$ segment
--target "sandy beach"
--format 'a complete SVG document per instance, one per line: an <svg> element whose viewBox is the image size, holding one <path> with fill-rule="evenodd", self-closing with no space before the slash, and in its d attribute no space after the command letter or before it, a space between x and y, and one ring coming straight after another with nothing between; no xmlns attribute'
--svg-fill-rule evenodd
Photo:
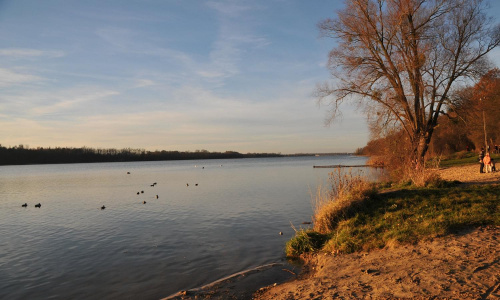
<svg viewBox="0 0 500 300"><path fill-rule="evenodd" d="M241 290L255 289L253 278L247 278L237 286L230 282L224 285L205 290L178 294L174 299L351 299L500 299L500 227L495 225L462 231L442 238L438 238L414 245L390 246L383 249L363 253L345 254L336 254L322 253L308 257L302 272L283 284L270 284L259 289L254 293L242 293ZM465 184L500 184L500 173L479 174L479 166L475 165L445 168L438 170L441 177L447 180L458 180Z"/></svg>

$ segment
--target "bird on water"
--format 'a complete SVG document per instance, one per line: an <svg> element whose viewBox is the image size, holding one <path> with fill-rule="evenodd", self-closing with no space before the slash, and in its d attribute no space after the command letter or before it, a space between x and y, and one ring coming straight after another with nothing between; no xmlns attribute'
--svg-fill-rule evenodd
<svg viewBox="0 0 500 300"><path fill-rule="evenodd" d="M27 207L27 203L23 204L22 203L22 207Z"/></svg>
<svg viewBox="0 0 500 300"><path fill-rule="evenodd" d="M41 208L41 204L39 203L35 205L35 207L40 208Z"/></svg>

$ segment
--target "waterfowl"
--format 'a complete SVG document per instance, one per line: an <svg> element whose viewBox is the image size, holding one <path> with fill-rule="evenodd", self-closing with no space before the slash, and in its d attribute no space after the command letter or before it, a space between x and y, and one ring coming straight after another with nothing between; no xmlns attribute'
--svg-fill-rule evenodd
<svg viewBox="0 0 500 300"><path fill-rule="evenodd" d="M106 207L103 205L101 208L101 210L104 210Z"/></svg>
<svg viewBox="0 0 500 300"><path fill-rule="evenodd" d="M22 207L27 207L27 203L23 204L22 203Z"/></svg>
<svg viewBox="0 0 500 300"><path fill-rule="evenodd" d="M41 208L41 204L39 203L35 205L35 207L40 208Z"/></svg>
<svg viewBox="0 0 500 300"><path fill-rule="evenodd" d="M189 187L189 184L187 182L186 186Z"/></svg>
<svg viewBox="0 0 500 300"><path fill-rule="evenodd" d="M146 201L143 201L143 204L146 204Z"/></svg>
<svg viewBox="0 0 500 300"><path fill-rule="evenodd" d="M130 172L127 172L127 174L130 174Z"/></svg>
<svg viewBox="0 0 500 300"><path fill-rule="evenodd" d="M156 195L156 199L160 198L158 197L160 196Z"/></svg>
<svg viewBox="0 0 500 300"><path fill-rule="evenodd" d="M143 189L141 192L142 193L144 193Z"/></svg>
<svg viewBox="0 0 500 300"><path fill-rule="evenodd" d="M141 192L137 192L137 195L141 194L139 193Z"/></svg>
<svg viewBox="0 0 500 300"><path fill-rule="evenodd" d="M195 186L198 186L198 183L196 183Z"/></svg>

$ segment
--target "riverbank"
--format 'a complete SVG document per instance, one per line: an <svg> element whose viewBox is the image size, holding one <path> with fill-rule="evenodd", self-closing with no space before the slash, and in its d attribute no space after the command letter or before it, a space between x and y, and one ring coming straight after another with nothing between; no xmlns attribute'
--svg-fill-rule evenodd
<svg viewBox="0 0 500 300"><path fill-rule="evenodd" d="M420 243L416 245L399 246L362 253L344 255L320 254L312 256L307 263L307 269L299 280L259 290L253 299L413 299L500 299L500 228L491 226L472 230L465 230L450 236Z"/></svg>
<svg viewBox="0 0 500 300"><path fill-rule="evenodd" d="M264 288L255 293L255 299L325 299L342 298L399 299L403 298L420 299L500 299L500 226L487 226L466 229L447 236L424 241L415 245L387 246L383 249L368 252L339 255L323 253L311 256L306 263L306 268L301 278L275 287ZM479 164L463 165L436 170L442 179L461 182L463 186L474 185L498 185L500 181L500 172L492 173L479 173Z"/></svg>
<svg viewBox="0 0 500 300"><path fill-rule="evenodd" d="M398 299L404 298L421 299L500 299L500 226L481 226L473 228L462 229L449 235L431 238L417 244L395 245L388 245L384 248L367 252L358 252L351 254L319 253L308 258L302 274L295 280L276 285L272 284L257 291L254 295L247 298L233 297L229 294L222 295L215 293L203 295L182 295L178 299L325 299L343 298ZM478 164L445 168L437 170L443 179L460 181L464 187L473 184L486 185L497 185L500 181L500 173L479 174Z"/></svg>
<svg viewBox="0 0 500 300"><path fill-rule="evenodd" d="M237 273L208 284L199 288L178 292L161 300L203 299L252 299L255 292L263 287L275 286L291 280L296 279L300 271L300 265L292 265L284 262L282 263L276 263Z"/></svg>

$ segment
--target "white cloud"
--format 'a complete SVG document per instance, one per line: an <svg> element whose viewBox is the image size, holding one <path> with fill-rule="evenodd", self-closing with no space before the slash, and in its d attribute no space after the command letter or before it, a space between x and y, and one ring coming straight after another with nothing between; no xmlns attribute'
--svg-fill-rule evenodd
<svg viewBox="0 0 500 300"><path fill-rule="evenodd" d="M29 74L25 74L21 73L8 69L4 68L0 68L0 87L5 87L23 83L32 82L36 82L41 81L44 79L40 77L35 75Z"/></svg>

